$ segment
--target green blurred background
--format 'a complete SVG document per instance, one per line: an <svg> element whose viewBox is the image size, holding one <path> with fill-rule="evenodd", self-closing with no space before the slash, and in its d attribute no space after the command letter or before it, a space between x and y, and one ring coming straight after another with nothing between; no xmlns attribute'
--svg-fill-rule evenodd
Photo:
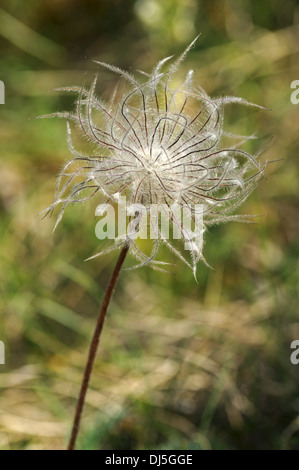
<svg viewBox="0 0 299 470"><path fill-rule="evenodd" d="M195 79L211 96L236 95L265 106L267 111L227 109L228 129L242 133L255 133L263 139L274 136L262 158L279 161L268 166L266 177L238 213L264 215L257 225L229 223L211 229L206 238L205 255L214 271L201 264L196 285L191 271L168 254L168 261L176 261L175 276L156 272L146 267L139 270L123 272L109 311L86 405L78 447L86 449L299 449L299 367L290 363L290 342L299 338L298 257L299 252L298 185L299 106L291 103L291 82L299 78L299 4L294 0L208 0L48 0L42 1L1 0L0 13L0 78L5 84L5 105L0 106L0 137L1 141L0 182L0 257L0 337L6 347L6 364L0 366L0 449L58 449L65 448L96 314L117 253L87 262L83 260L100 249L95 234L94 203L70 208L53 236L54 218L42 219L36 215L52 202L56 175L70 155L66 142L66 123L56 119L34 120L37 115L71 109L73 99L49 90L59 86L79 85L93 77L96 67L88 58L105 61L132 72L140 68L148 73L158 60L171 54L179 54L199 32L202 36L181 67L185 73L190 67L195 70ZM98 92L107 99L118 79L104 70L99 75Z"/></svg>

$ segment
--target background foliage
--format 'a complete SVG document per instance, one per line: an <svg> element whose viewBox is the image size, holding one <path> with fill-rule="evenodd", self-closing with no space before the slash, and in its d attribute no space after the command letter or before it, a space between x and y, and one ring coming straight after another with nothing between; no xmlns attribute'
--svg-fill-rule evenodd
<svg viewBox="0 0 299 470"><path fill-rule="evenodd" d="M6 85L6 103L0 107L1 174L0 197L0 258L0 338L6 345L6 364L0 366L0 448L5 449L59 449L66 445L88 346L99 304L115 259L115 254L84 263L84 259L100 249L94 233L95 221L93 204L68 210L62 223L52 236L53 219L35 216L52 202L56 174L68 156L65 123L58 120L32 120L37 115L71 108L72 99L48 90L60 86L79 85L92 78L97 69L86 57L105 61L134 72L137 68L148 72L158 60L171 54L177 54L200 32L200 39L182 67L195 69L195 78L211 96L233 95L242 97L266 107L266 111L239 111L233 106L227 113L228 128L241 133L256 133L262 140L274 135L263 158L278 161L268 166L267 177L241 209L242 213L263 215L258 225L228 224L211 229L206 242L205 254L214 271L200 265L197 285L188 269L176 262L176 276L156 273L148 268L123 273L109 312L86 406L79 446L89 449L298 449L299 426L298 367L290 363L290 342L299 338L298 277L299 232L298 211L298 138L299 106L290 103L290 83L299 77L299 7L297 1L175 0L48 0L42 1L2 0L0 11L0 78ZM107 98L116 84L116 77L102 70L99 77L99 93Z"/></svg>

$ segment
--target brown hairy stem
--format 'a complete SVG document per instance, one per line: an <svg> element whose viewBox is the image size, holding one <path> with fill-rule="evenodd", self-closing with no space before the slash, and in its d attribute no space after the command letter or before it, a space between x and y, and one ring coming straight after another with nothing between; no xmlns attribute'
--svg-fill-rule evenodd
<svg viewBox="0 0 299 470"><path fill-rule="evenodd" d="M68 450L74 450L80 426L80 422L91 374L99 343L101 333L109 304L118 278L120 271L129 249L129 244L125 244L120 253L110 279L102 302L92 340L90 344L88 358L85 368L84 374L73 423L72 431L68 446Z"/></svg>

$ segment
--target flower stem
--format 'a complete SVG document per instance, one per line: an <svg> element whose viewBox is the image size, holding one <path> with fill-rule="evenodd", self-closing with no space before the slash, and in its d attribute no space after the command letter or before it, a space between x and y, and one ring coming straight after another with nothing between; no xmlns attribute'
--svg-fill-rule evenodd
<svg viewBox="0 0 299 470"><path fill-rule="evenodd" d="M80 422L91 374L99 343L101 333L109 304L118 278L120 271L129 249L129 244L125 244L120 253L110 279L102 302L92 340L90 344L88 358L85 369L80 392L77 404L71 435L68 446L68 450L74 450L80 426Z"/></svg>

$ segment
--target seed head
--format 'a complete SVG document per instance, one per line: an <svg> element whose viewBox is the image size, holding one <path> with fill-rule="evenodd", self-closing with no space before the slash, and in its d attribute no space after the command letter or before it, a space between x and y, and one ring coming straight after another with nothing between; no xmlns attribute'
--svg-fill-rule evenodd
<svg viewBox="0 0 299 470"><path fill-rule="evenodd" d="M239 147L251 137L234 136L223 132L223 113L225 105L232 103L261 107L235 97L210 98L203 89L193 83L193 70L189 71L184 81L177 86L175 78L176 71L195 41L163 72L170 57L161 60L150 74L144 74L145 78L141 82L127 72L102 62L96 63L120 75L126 82L125 92L115 94L107 105L95 95L96 77L89 89L69 87L61 90L78 93L75 113L55 113L54 115L67 119L68 144L74 158L65 164L58 178L54 201L47 211L52 211L57 205L62 206L55 227L61 219L65 209L71 203L82 202L101 194L99 201L116 204L121 196L126 196L128 203L143 205L150 215L150 224L153 223L150 207L154 205L166 215L188 245L191 260L186 259L181 250L163 235L163 231L158 225L151 255L145 255L133 238L117 239L109 250L130 242L130 250L139 261L138 266L148 263L160 270L162 262L155 259L160 243L164 243L191 267L194 273L199 259L205 261L202 251L202 236L208 226L233 219L246 221L246 216L240 217L231 214L250 194L262 176L264 167L258 163L257 156L253 156ZM73 145L70 122L74 122L84 137L94 144L94 151L87 155L79 153ZM184 228L180 219L170 210L173 203L187 210L195 225L192 233ZM197 207L201 207L203 216L200 226L196 220L195 213ZM228 147L222 145L223 136L232 137L234 144Z"/></svg>

